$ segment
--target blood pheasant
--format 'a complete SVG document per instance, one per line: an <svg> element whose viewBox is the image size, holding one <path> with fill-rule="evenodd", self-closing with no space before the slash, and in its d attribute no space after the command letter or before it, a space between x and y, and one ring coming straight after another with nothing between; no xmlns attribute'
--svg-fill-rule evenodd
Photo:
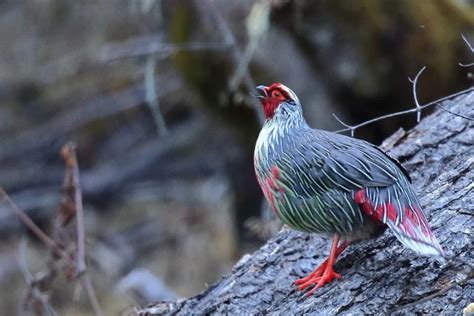
<svg viewBox="0 0 474 316"><path fill-rule="evenodd" d="M281 83L275 83L268 87L262 86L257 87L265 118L265 123L260 133L255 147L254 162L257 178L265 196L274 211L281 220L291 228L307 232L320 233L334 236L329 258L309 275L294 282L302 290L313 286L308 295L318 288L342 276L334 272L333 265L337 257L341 253L353 242L373 238L379 235L388 227L402 244L420 254L427 255L443 255L443 251L432 232L422 211L416 195L410 185L411 180L407 172L398 162L370 143L338 134L310 128L303 117L300 103L295 93Z"/></svg>

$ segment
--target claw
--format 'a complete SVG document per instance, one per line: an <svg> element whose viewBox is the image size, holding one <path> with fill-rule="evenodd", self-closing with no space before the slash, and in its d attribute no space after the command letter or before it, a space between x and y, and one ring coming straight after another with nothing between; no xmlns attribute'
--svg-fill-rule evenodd
<svg viewBox="0 0 474 316"><path fill-rule="evenodd" d="M314 272L305 278L305 282L299 283L297 288L300 290L304 290L309 287L315 285L310 291L306 293L307 296L311 295L315 290L329 283L335 279L342 280L342 276L334 271L332 267L327 266L323 273L318 274L320 275L315 275L315 272L319 272L319 268ZM296 280L299 281L301 280Z"/></svg>
<svg viewBox="0 0 474 316"><path fill-rule="evenodd" d="M327 262L327 260L326 260L314 271L310 274L303 278L295 280L293 284L297 286L302 285L315 278L315 277L319 277L322 276L323 273L326 268ZM303 289L305 288L304 286Z"/></svg>
<svg viewBox="0 0 474 316"><path fill-rule="evenodd" d="M306 293L306 297L311 295L319 288L329 283L333 280L336 279L341 280L342 276L334 271L332 267L326 269L322 277L315 278L308 283L315 284L316 284L311 290ZM306 285L305 288L307 287Z"/></svg>

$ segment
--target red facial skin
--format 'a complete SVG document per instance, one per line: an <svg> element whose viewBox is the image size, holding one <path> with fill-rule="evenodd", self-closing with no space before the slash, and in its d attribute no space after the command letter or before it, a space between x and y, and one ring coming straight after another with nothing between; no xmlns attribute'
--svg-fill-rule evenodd
<svg viewBox="0 0 474 316"><path fill-rule="evenodd" d="M266 96L262 97L261 101L264 113L266 119L271 119L274 115L276 110L281 103L290 99L288 92L283 88L282 89L282 84L277 82L269 86L264 89Z"/></svg>

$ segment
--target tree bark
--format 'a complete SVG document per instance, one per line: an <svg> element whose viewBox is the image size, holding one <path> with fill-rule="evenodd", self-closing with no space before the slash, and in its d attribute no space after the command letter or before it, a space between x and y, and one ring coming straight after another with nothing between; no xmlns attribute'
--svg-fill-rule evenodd
<svg viewBox="0 0 474 316"><path fill-rule="evenodd" d="M474 122L439 109L421 121L418 125L395 142L390 154L399 159L409 172L431 226L450 260L444 261L418 255L402 246L389 231L379 238L351 246L337 261L334 269L344 277L319 289L309 297L296 290L292 282L312 271L328 255L329 241L318 236L284 229L252 255L247 254L235 265L231 273L197 296L173 302L159 302L139 311L139 315L183 314L265 314L270 313L293 314L387 314L392 313L397 315L418 313L458 315L474 300L474 278L472 267L474 263L474 250L472 234L474 230L474 203L473 199L474 181ZM453 100L444 102L443 106L453 112L473 117L474 107L474 90Z"/></svg>

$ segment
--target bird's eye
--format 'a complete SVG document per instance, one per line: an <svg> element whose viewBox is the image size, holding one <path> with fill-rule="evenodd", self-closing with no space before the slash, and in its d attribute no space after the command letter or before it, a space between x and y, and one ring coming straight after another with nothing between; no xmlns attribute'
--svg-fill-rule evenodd
<svg viewBox="0 0 474 316"><path fill-rule="evenodd" d="M272 93L272 97L276 98L280 98L282 95L278 90L274 90Z"/></svg>

